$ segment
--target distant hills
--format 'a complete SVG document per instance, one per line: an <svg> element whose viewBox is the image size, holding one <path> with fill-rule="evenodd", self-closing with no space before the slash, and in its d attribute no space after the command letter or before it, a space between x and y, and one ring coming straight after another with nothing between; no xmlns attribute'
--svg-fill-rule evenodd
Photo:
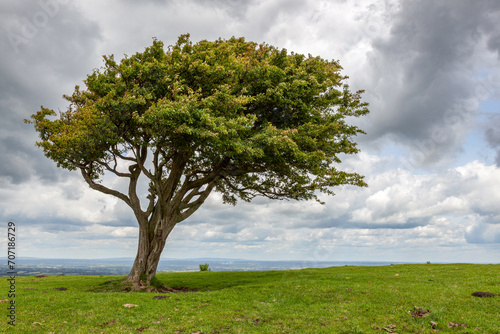
<svg viewBox="0 0 500 334"><path fill-rule="evenodd" d="M158 272L186 272L199 271L199 265L207 263L212 271L256 271L285 270L309 268L320 268L344 266L381 266L395 264L412 264L408 262L372 261L317 261L311 260L307 261L263 261L242 259L222 258L193 258L185 259L165 258L160 260L158 267ZM93 259L50 259L30 257L20 257L15 260L16 266L17 276L29 276L41 274L60 275L124 275L128 274L132 266L134 258L128 257ZM6 258L0 258L0 276L7 276L8 271Z"/></svg>
<svg viewBox="0 0 500 334"><path fill-rule="evenodd" d="M399 264L395 262L373 262L319 261L261 261L241 259L223 258L196 258L182 259L166 258L160 260L158 267L158 272L174 272L199 271L199 265L207 263L212 271L257 271L280 270L311 268L321 268L350 265L357 266L377 266L395 264ZM134 258L129 257L113 258L91 259L50 259L30 257L20 257L15 260L16 266L17 276L28 276L41 274L62 275L123 275L128 274L133 264ZM6 276L8 271L6 258L0 258L0 276Z"/></svg>

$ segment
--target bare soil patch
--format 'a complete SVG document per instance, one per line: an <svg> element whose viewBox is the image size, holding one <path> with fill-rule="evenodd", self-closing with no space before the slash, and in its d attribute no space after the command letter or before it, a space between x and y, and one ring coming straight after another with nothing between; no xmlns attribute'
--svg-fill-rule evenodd
<svg viewBox="0 0 500 334"><path fill-rule="evenodd" d="M489 292L474 292L473 291L472 296L479 297L491 297L500 296Z"/></svg>

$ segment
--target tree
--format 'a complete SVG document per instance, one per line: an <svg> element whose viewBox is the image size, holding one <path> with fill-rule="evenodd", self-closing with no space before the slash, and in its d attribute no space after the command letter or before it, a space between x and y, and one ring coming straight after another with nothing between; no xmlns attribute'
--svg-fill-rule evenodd
<svg viewBox="0 0 500 334"><path fill-rule="evenodd" d="M71 104L56 120L54 111L43 107L26 121L33 124L41 139L37 144L60 167L70 170L79 170L90 188L120 198L132 209L139 226L138 252L127 280L134 283L134 289L149 285L156 272L157 266L168 235L176 225L191 216L213 191L221 192L224 203L236 204L238 198L247 202L258 195L272 199L315 200L320 192L333 195L332 187L345 184L366 186L361 175L339 170L333 165L340 163L340 154L356 154L358 150L352 138L363 131L356 126L347 124L346 118L368 114L367 104L361 101L360 92L351 92L338 62L294 53L265 44L259 44L240 38L192 43L187 35L181 35L176 44L165 50L163 43L155 39L145 51L115 62L113 55L104 57L104 66L86 77L84 91L77 85L73 94L65 97ZM113 189L103 184L102 176L112 174L128 181L128 190ZM140 182L147 182L148 190L142 197L138 190Z"/></svg>

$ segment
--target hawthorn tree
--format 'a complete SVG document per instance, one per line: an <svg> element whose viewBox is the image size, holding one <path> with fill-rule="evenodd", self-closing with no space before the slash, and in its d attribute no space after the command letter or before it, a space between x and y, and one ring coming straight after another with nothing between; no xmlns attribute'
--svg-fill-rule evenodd
<svg viewBox="0 0 500 334"><path fill-rule="evenodd" d="M266 44L259 44L240 38L192 43L187 35L181 35L176 44L165 49L163 43L157 39L145 51L115 62L113 55L104 57L104 66L86 77L84 91L77 85L73 94L64 98L70 102L69 108L58 116L53 110L43 107L27 121L33 124L41 139L37 144L60 167L70 170L79 170L90 188L120 198L132 209L139 226L138 252L128 278L136 289L150 285L169 234L176 225L191 216L214 190L221 193L224 202L235 205L238 198L247 202L258 195L272 199L315 200L320 192L333 196L332 187L345 184L366 186L361 175L339 170L334 165L340 163L340 154L356 154L358 150L352 138L363 131L356 126L348 124L346 118L368 114L367 104L361 101L360 92L351 92L338 62L295 53ZM102 182L103 176L110 173L127 181L128 190L113 189ZM141 182L147 182L148 191L139 192Z"/></svg>

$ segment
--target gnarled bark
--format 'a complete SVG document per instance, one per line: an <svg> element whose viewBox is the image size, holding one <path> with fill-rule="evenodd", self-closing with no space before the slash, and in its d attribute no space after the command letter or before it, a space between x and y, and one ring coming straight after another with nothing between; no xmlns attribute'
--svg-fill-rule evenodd
<svg viewBox="0 0 500 334"><path fill-rule="evenodd" d="M133 283L132 290L136 290L150 287L151 281L155 276L160 257L165 245L167 237L175 226L175 221L172 219L163 219L154 223L140 224L138 244L138 249L133 266L126 280Z"/></svg>

